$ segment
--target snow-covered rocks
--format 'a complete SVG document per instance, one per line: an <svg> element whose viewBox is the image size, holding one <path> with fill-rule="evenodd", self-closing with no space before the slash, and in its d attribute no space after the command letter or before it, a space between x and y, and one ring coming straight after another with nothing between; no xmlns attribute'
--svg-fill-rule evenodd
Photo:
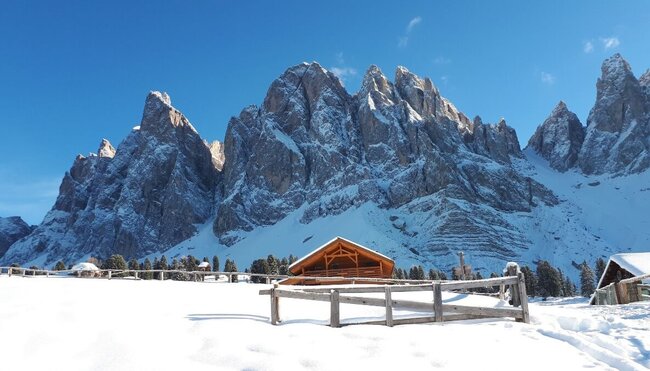
<svg viewBox="0 0 650 371"><path fill-rule="evenodd" d="M630 65L618 53L604 61L601 69L602 74L597 83L597 95L596 102L588 117L585 139L579 154L578 164L583 173L590 174L639 172L650 168L650 153L648 149L650 145L650 97L632 72ZM647 78L643 77L644 85Z"/></svg>
<svg viewBox="0 0 650 371"><path fill-rule="evenodd" d="M95 264L87 262L83 262L75 265L70 270L76 275L80 277L98 277L102 274L99 269Z"/></svg>
<svg viewBox="0 0 650 371"><path fill-rule="evenodd" d="M305 223L339 214L369 202L400 214L418 211L432 215L431 229L418 234L406 230L414 249L422 251L422 259L433 260L456 248L455 241L468 234L477 235L470 246L463 247L500 259L512 259L527 242L522 234L508 232L514 228L500 215L513 211L528 212L537 204L553 204L558 201L544 186L519 174L511 165L511 157L520 157L521 153L515 131L502 121L495 125L472 123L442 96L429 79L422 79L401 66L397 68L394 83L384 76L378 66L371 66L364 76L360 91L354 97L348 94L335 76L315 63L292 66L272 84L261 108L250 106L230 122L226 136L223 195L213 228L221 243L229 246L241 241L245 233L261 226L273 225L297 210L301 210L300 222Z"/></svg>
<svg viewBox="0 0 650 371"><path fill-rule="evenodd" d="M565 171L574 166L578 158L578 154L584 140L584 129L578 118L573 112L569 111L565 103L560 101L551 114L537 129L533 136L529 139L528 147L532 148L541 156L549 161L550 166L559 171Z"/></svg>
<svg viewBox="0 0 650 371"><path fill-rule="evenodd" d="M107 140L102 140L98 152L99 156L77 156L69 172L64 176L56 203L43 222L31 235L14 244L0 261L8 263L30 261L39 256L47 256L40 264L51 265L57 260L74 261L87 256L107 257L116 253L131 257L139 257L155 251L162 251L192 236L196 230L193 224L202 223L212 215L215 201L214 196L218 170L213 163L213 156L210 149L183 115L172 106L167 93L151 92L147 98L139 130L131 132L115 151Z"/></svg>
<svg viewBox="0 0 650 371"><path fill-rule="evenodd" d="M0 257L1 259L11 245L15 242L28 235L32 232L33 228L17 216L13 217L0 217Z"/></svg>

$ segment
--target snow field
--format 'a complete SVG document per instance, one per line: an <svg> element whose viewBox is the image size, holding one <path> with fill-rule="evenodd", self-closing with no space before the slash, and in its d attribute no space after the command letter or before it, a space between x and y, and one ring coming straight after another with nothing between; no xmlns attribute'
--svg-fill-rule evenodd
<svg viewBox="0 0 650 371"><path fill-rule="evenodd" d="M258 291L269 285L148 281L0 276L0 368L90 370L247 370L440 369L450 370L511 368L572 370L580 368L642 370L650 367L649 303L617 307L588 307L585 300L531 303L532 325L506 320L477 320L439 324L387 326L357 325L335 329L325 326L329 319L329 303L282 299L280 304L281 326L269 325L270 303L268 296L259 296ZM341 309L342 322L363 318L382 318L383 308L343 305ZM447 293L443 299L464 304L505 305L500 301L485 297L468 297ZM413 314L396 310L395 317Z"/></svg>

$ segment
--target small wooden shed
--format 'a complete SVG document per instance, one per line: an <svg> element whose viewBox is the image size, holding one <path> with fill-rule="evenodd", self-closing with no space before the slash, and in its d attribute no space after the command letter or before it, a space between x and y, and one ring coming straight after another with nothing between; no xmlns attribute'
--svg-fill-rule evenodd
<svg viewBox="0 0 650 371"><path fill-rule="evenodd" d="M299 260L289 266L289 270L294 276L321 277L341 277L352 278L356 277L369 278L391 278L395 264L393 260L373 250L341 237L336 237ZM281 284L298 285L311 285L332 284L351 283L350 280L316 280L300 279L291 277L280 282ZM362 283L372 283L366 281Z"/></svg>
<svg viewBox="0 0 650 371"><path fill-rule="evenodd" d="M624 253L612 255L609 260L602 275L599 280L596 291L589 303L593 305L612 304L625 304L637 301L650 300L650 252L643 252L641 253Z"/></svg>

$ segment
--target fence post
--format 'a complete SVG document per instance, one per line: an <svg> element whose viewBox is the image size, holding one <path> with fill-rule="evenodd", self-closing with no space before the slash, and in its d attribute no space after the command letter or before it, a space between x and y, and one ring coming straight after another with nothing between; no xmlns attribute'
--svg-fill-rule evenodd
<svg viewBox="0 0 650 371"><path fill-rule="evenodd" d="M112 278L112 271L109 270L108 273L108 279L111 280Z"/></svg>
<svg viewBox="0 0 650 371"><path fill-rule="evenodd" d="M519 272L518 275L518 279L519 297L523 315L522 322L526 323L530 323L529 314L528 301L525 282L525 278L523 273Z"/></svg>
<svg viewBox="0 0 650 371"><path fill-rule="evenodd" d="M435 321L438 322L442 322L443 320L443 316L441 286L440 282L436 282L433 284L434 304L434 311Z"/></svg>
<svg viewBox="0 0 650 371"><path fill-rule="evenodd" d="M279 298L276 293L276 288L277 290L278 286L276 283L271 290L270 296L271 298L271 322L273 325L277 325L280 321L279 306Z"/></svg>
<svg viewBox="0 0 650 371"><path fill-rule="evenodd" d="M160 280L163 280L164 282L164 271L161 270L160 273Z"/></svg>
<svg viewBox="0 0 650 371"><path fill-rule="evenodd" d="M12 273L12 267L9 267L7 272L9 277L11 277Z"/></svg>
<svg viewBox="0 0 650 371"><path fill-rule="evenodd" d="M330 319L330 327L336 328L340 327L340 317L339 296L339 292L336 290L331 290L330 297L331 308Z"/></svg>
<svg viewBox="0 0 650 371"><path fill-rule="evenodd" d="M520 306L521 302L519 295L518 283L513 285L510 285L510 294L513 306L516 307ZM517 266L513 265L509 265L508 268L508 272L507 270L508 276L518 277L517 276Z"/></svg>
<svg viewBox="0 0 650 371"><path fill-rule="evenodd" d="M386 319L386 325L390 327L393 327L393 319L392 302L392 298L391 287L389 286L385 286L385 297Z"/></svg>

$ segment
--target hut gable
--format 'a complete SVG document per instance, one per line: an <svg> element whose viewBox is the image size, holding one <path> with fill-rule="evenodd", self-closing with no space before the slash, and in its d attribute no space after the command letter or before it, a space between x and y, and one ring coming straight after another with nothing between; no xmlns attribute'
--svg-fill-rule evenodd
<svg viewBox="0 0 650 371"><path fill-rule="evenodd" d="M590 300L590 304L626 304L632 302L646 300L650 300L650 252L642 253L630 253L616 254L611 256L606 266L602 276L599 280L596 291Z"/></svg>
<svg viewBox="0 0 650 371"><path fill-rule="evenodd" d="M642 253L624 253L612 255L607 264L602 277L600 277L597 288L601 288L619 280L624 279L641 276L650 273L650 252L644 252Z"/></svg>
<svg viewBox="0 0 650 371"><path fill-rule="evenodd" d="M290 272L297 276L322 277L355 277L378 278L391 278L394 265L393 260L373 250L341 237L337 237L292 264L289 268ZM288 284L305 283L290 279Z"/></svg>

